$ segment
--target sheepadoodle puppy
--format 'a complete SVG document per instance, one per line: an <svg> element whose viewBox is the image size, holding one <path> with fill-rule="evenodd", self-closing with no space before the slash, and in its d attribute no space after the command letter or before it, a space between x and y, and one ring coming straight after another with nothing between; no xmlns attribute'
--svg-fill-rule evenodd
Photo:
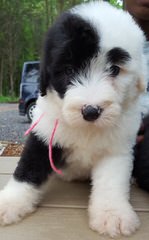
<svg viewBox="0 0 149 240"><path fill-rule="evenodd" d="M0 223L4 225L13 223L18 221L28 214L34 211L40 200L49 179L58 169L62 171L61 177L67 180L84 179L91 177L92 187L88 211L90 227L102 234L108 234L112 237L122 234L129 235L139 227L139 220L137 216L129 202L129 196L130 180L133 162L133 148L141 119L140 97L146 86L144 78L144 67L145 63L143 52L144 35L129 14L113 7L106 3L95 1L77 6L64 13L49 30L46 38L41 69L40 95L37 101L37 107L33 123L34 127L29 135L24 151L12 178L0 194ZM49 155L53 162L49 163Z"/></svg>

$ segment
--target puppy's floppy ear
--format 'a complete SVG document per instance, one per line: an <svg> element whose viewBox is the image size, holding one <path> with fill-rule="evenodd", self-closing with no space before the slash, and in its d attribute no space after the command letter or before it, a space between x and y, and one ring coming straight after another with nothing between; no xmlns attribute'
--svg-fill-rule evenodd
<svg viewBox="0 0 149 240"><path fill-rule="evenodd" d="M47 92L47 89L49 85L50 79L50 73L48 69L47 70L47 65L45 61L45 60L44 58L42 62L41 60L40 73L40 83L39 87L41 96L45 96Z"/></svg>
<svg viewBox="0 0 149 240"><path fill-rule="evenodd" d="M51 30L51 28L50 28L47 33L45 39L43 47L42 58L41 56L40 73L40 85L39 87L41 96L45 96L47 93L47 88L50 87L51 83L51 73L50 69L51 69L52 58L51 54L53 42Z"/></svg>
<svg viewBox="0 0 149 240"><path fill-rule="evenodd" d="M42 55L40 69L40 92L41 96L43 96L47 94L47 89L51 89L53 78L53 66L58 54L58 50L62 48L64 40L63 40L61 35L60 32L60 26L61 22L59 21L57 21L49 28L45 36L45 40L44 41Z"/></svg>

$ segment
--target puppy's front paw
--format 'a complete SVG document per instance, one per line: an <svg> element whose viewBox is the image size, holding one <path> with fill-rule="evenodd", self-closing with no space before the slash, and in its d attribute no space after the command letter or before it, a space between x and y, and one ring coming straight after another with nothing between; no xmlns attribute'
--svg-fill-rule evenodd
<svg viewBox="0 0 149 240"><path fill-rule="evenodd" d="M30 213L32 213L34 210L35 212L35 208L31 203L27 203L20 195L17 199L15 196L7 196L7 194L5 194L5 191L1 191L3 192L0 192L0 224L3 225L7 225L18 222L19 221L25 216Z"/></svg>
<svg viewBox="0 0 149 240"><path fill-rule="evenodd" d="M140 225L140 221L139 221L138 217L134 211L130 208L131 209L121 209L117 210L117 209L102 210L92 213L91 208L90 211L90 226L93 230L97 231L101 234L108 234L111 238L116 237L121 234L127 236L129 236L137 230Z"/></svg>

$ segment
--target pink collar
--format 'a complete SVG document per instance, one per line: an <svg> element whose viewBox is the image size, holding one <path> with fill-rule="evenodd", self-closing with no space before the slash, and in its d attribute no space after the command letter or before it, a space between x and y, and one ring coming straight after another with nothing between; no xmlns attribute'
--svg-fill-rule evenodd
<svg viewBox="0 0 149 240"><path fill-rule="evenodd" d="M55 167L54 162L52 156L52 144L55 133L59 123L59 121L60 120L56 119L54 124L54 128L53 128L51 136L49 142L49 159L51 167L53 170L55 172L60 175L62 175L62 171L56 168L56 165ZM26 131L24 135L25 135L25 136L29 134L41 120L45 114L44 112L39 118L39 120L38 118L32 126L31 124L31 127Z"/></svg>

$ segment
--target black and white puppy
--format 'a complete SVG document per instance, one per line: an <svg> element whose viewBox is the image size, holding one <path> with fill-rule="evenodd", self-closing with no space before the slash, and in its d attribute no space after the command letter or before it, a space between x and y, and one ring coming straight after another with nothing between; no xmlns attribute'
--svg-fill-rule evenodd
<svg viewBox="0 0 149 240"><path fill-rule="evenodd" d="M143 53L144 35L129 14L113 7L106 3L93 1L73 8L62 15L51 28L47 35L41 69L41 81L40 88L41 94L38 100L33 123L44 113L40 121L35 127L29 137L20 160L11 180L0 194L0 224L10 224L18 221L29 213L33 212L40 200L46 185L53 171L49 162L48 147L56 118L59 120L53 141L52 154L55 165L62 169L64 179L68 180L92 178L92 189L89 206L89 217L90 227L102 234L108 234L113 237L120 234L129 235L139 227L139 220L137 216L129 202L129 196L130 180L133 162L133 148L141 119L140 96L146 86L144 72L145 63Z"/></svg>

